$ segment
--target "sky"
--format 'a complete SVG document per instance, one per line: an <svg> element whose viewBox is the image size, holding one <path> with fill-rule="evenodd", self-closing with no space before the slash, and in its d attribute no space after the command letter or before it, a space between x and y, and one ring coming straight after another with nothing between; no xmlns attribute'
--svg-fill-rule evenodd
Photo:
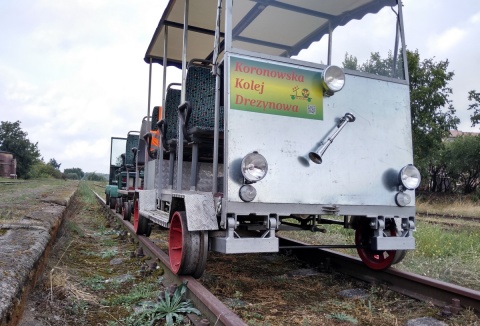
<svg viewBox="0 0 480 326"><path fill-rule="evenodd" d="M0 121L21 121L21 127L32 143L36 143L45 162L53 158L61 165L60 170L67 168L80 168L85 172L107 173L109 165L110 137L125 137L129 130L139 130L141 120L148 112L148 87L149 65L142 60L166 4L166 0L20 0L0 0ZM404 17L407 49L418 50L422 59L432 58L436 61L450 60L448 70L454 72L455 76L449 85L454 90L451 99L461 121L457 129L463 131L479 131L479 126L471 128L468 95L469 90L480 90L480 1L476 0L404 0ZM156 64L153 68L152 107L161 104L161 66Z"/></svg>

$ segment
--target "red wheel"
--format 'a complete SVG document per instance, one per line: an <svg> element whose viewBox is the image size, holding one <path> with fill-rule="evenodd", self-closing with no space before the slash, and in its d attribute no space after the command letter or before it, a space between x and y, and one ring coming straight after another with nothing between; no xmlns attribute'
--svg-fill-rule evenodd
<svg viewBox="0 0 480 326"><path fill-rule="evenodd" d="M134 221L133 226L135 233L135 234L140 235L150 236L151 231L151 227L148 223L148 221L145 217L141 216L139 212L138 200L137 197L134 201Z"/></svg>
<svg viewBox="0 0 480 326"><path fill-rule="evenodd" d="M377 251L369 249L371 244L371 239L373 235L373 230L369 227L369 219L364 218L360 219L355 232L355 244L358 246L357 249L358 254L363 262L370 268L374 270L382 270L388 268L394 263L396 263L399 257L396 257L397 251L395 250L387 250ZM387 227L387 225L384 231L386 232L385 236L396 236L395 223L394 224Z"/></svg>
<svg viewBox="0 0 480 326"><path fill-rule="evenodd" d="M187 224L187 220L185 212L176 211L173 216L170 224L169 239L169 254L171 269L175 274L184 275L190 275L196 278L200 278L205 269L208 250L208 235L206 231L188 231Z"/></svg>
<svg viewBox="0 0 480 326"><path fill-rule="evenodd" d="M140 234L138 233L139 225L139 216L140 218L138 203L138 198L135 198L134 201L134 206L133 210L134 216L133 223L133 227L136 234Z"/></svg>

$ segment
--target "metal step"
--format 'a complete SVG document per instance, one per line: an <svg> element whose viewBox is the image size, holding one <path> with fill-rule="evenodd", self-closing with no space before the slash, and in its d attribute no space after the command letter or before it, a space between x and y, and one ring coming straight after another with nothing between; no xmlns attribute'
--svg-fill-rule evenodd
<svg viewBox="0 0 480 326"><path fill-rule="evenodd" d="M169 228L169 213L159 210L152 210L154 211L146 210L141 210L139 211L140 215L165 228Z"/></svg>

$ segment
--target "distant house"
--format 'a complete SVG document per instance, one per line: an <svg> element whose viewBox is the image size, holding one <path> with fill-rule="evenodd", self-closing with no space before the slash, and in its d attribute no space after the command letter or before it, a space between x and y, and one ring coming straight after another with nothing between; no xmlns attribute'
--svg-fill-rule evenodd
<svg viewBox="0 0 480 326"><path fill-rule="evenodd" d="M480 134L480 132L466 132L455 130L450 130L450 134L446 141L453 141L455 138L463 136L479 136Z"/></svg>
<svg viewBox="0 0 480 326"><path fill-rule="evenodd" d="M5 151L0 151L0 177L11 178L16 178L16 160L13 155L12 153Z"/></svg>

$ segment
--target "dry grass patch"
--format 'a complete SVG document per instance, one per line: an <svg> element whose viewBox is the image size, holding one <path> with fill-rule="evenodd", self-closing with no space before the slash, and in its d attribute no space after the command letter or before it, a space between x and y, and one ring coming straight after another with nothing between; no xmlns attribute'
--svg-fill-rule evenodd
<svg viewBox="0 0 480 326"><path fill-rule="evenodd" d="M137 247L125 234L116 219L106 219L103 210L97 203L87 186L81 184L77 197L72 201L70 215L67 216L44 274L26 310L30 312L34 311L34 322L51 325L135 325L135 318L130 317L146 307L160 309L160 301L156 301L160 291L165 289L162 280L163 269L159 268L153 270L146 268L151 262L149 257L139 258L130 256ZM148 324L161 311L156 311L143 319ZM113 263L113 259L121 261ZM187 321L180 324L188 324Z"/></svg>
<svg viewBox="0 0 480 326"><path fill-rule="evenodd" d="M45 204L41 200L65 202L68 198L78 186L78 181L67 181L55 179L39 179L37 180L30 180L22 182L8 183L0 183L0 221L4 223L7 222L17 221Z"/></svg>
<svg viewBox="0 0 480 326"><path fill-rule="evenodd" d="M420 194L417 198L416 203L417 211L426 214L435 214L457 216L480 217L480 201L477 195L468 195L441 194L435 193L431 194L425 193L427 194Z"/></svg>

